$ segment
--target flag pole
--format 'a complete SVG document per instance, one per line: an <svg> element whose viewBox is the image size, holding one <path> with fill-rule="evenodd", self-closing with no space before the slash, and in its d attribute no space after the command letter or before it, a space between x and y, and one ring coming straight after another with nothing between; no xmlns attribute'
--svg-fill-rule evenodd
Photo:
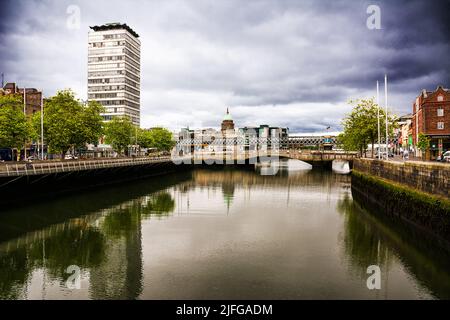
<svg viewBox="0 0 450 320"><path fill-rule="evenodd" d="M44 116L43 111L43 90L41 90L41 160L44 160L44 129L43 120Z"/></svg>
<svg viewBox="0 0 450 320"><path fill-rule="evenodd" d="M23 91L23 99L24 103L23 108L23 112L26 119L26 89L24 86ZM25 162L27 160L27 156L26 149L27 139L25 139L24 144L24 158Z"/></svg>
<svg viewBox="0 0 450 320"><path fill-rule="evenodd" d="M379 81L377 80L376 84L377 96L376 100L377 106L377 121L378 139L378 159L381 159L381 152L380 148L381 142L380 123L380 117L379 92Z"/></svg>
<svg viewBox="0 0 450 320"><path fill-rule="evenodd" d="M388 98L387 93L388 95L387 82L387 75L385 75L385 104L386 122L386 160L389 160L388 145L389 141L388 132Z"/></svg>

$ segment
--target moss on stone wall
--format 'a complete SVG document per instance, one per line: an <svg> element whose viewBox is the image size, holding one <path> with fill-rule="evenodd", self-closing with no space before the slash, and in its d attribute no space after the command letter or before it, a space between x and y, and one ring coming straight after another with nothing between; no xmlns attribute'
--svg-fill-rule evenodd
<svg viewBox="0 0 450 320"><path fill-rule="evenodd" d="M352 191L354 194L354 198L364 206L374 210L380 210L385 214L392 217L399 217L427 229L445 240L450 241L450 201L446 198L422 192L402 184L396 183L355 170L352 171Z"/></svg>
<svg viewBox="0 0 450 320"><path fill-rule="evenodd" d="M395 182L429 194L443 196L450 200L450 167L448 164L436 163L418 162L414 161L408 162L384 161L380 161L376 159L356 159L354 162L354 169L362 173L375 176Z"/></svg>

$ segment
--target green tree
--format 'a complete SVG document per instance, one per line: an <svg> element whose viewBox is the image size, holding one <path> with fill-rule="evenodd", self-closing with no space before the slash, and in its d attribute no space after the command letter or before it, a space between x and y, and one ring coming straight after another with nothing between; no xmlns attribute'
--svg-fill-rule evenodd
<svg viewBox="0 0 450 320"><path fill-rule="evenodd" d="M79 100L76 99L74 93L70 90L64 90L59 92L54 96L45 100L44 109L44 133L45 139L51 151L61 153L62 157L70 148L83 147L88 143L95 143L100 137L102 133L102 120L100 113L103 109L97 102L91 102L86 106Z"/></svg>
<svg viewBox="0 0 450 320"><path fill-rule="evenodd" d="M105 110L102 105L95 101L89 101L87 105L83 107L82 111L79 115L79 121L82 125L78 137L78 142L76 142L76 146L81 147L85 146L85 143L96 144L103 133L103 118L100 114Z"/></svg>
<svg viewBox="0 0 450 320"><path fill-rule="evenodd" d="M40 141L41 135L41 112L36 112L29 118L30 132L30 139L33 141Z"/></svg>
<svg viewBox="0 0 450 320"><path fill-rule="evenodd" d="M160 151L169 151L174 147L175 143L173 139L172 133L168 130L164 128L154 128L149 131L152 141L152 147L156 148Z"/></svg>
<svg viewBox="0 0 450 320"><path fill-rule="evenodd" d="M362 156L365 152L369 143L371 143L373 147L378 138L378 119L377 121L378 106L372 99L362 99L352 100L348 103L353 106L351 113L346 116L342 123L344 131L338 138L345 150L354 151L359 151ZM381 128L380 132L383 139L386 136L384 128L386 113L380 107L380 122ZM389 130L389 134L391 136L396 125L396 117L392 115L388 115ZM372 158L374 155L374 148L372 148Z"/></svg>
<svg viewBox="0 0 450 320"><path fill-rule="evenodd" d="M426 152L429 150L430 146L431 139L429 137L422 133L419 133L418 137L417 148L423 152L422 157L425 158L426 156Z"/></svg>
<svg viewBox="0 0 450 320"><path fill-rule="evenodd" d="M137 144L142 148L150 148L154 146L153 136L150 130L149 130L138 128L137 139Z"/></svg>
<svg viewBox="0 0 450 320"><path fill-rule="evenodd" d="M12 95L7 95L5 96L0 96L0 147L19 148L23 147L30 134L30 126L23 112L23 105L19 97Z"/></svg>
<svg viewBox="0 0 450 320"><path fill-rule="evenodd" d="M28 120L30 128L30 135L29 137L31 142L38 143L36 144L40 146L39 152L39 154L41 154L42 146L39 145L41 145L41 112L35 112Z"/></svg>
<svg viewBox="0 0 450 320"><path fill-rule="evenodd" d="M117 152L121 154L125 151L130 144L134 141L136 128L128 117L114 117L111 121L105 124L104 130L106 143L112 145L113 149Z"/></svg>

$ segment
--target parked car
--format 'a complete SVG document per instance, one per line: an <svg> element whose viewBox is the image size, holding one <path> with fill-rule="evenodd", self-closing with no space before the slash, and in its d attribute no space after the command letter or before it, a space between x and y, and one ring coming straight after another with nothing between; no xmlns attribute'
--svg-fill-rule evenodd
<svg viewBox="0 0 450 320"><path fill-rule="evenodd" d="M447 152L443 153L441 160L441 161L446 162L450 162L450 151L445 151Z"/></svg>
<svg viewBox="0 0 450 320"><path fill-rule="evenodd" d="M66 154L64 159L67 160L74 160L78 159L78 157L74 155L70 154Z"/></svg>
<svg viewBox="0 0 450 320"><path fill-rule="evenodd" d="M386 157L386 152L384 151L380 152L378 152L375 154L375 158L378 158L380 153L382 159ZM388 157L394 157L394 153L391 151L388 152Z"/></svg>

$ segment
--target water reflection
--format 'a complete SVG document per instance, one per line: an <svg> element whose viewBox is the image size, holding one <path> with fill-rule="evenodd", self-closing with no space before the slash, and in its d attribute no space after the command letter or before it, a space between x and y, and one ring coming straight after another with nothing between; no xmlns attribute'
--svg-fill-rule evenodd
<svg viewBox="0 0 450 320"><path fill-rule="evenodd" d="M423 239L364 211L353 199L350 187L350 177L319 170L298 170L298 162L294 166L284 163L276 176L261 176L251 168L200 169L69 197L3 212L0 217L0 299L84 298L99 299L208 298L212 299L241 298L449 298L449 266L443 261L450 261L430 244L426 249L412 239ZM375 263L382 268L382 291L369 291L366 286L367 267ZM82 288L78 290L67 289L65 282L69 275L65 269L72 264L82 269Z"/></svg>
<svg viewBox="0 0 450 320"><path fill-rule="evenodd" d="M450 299L450 254L447 249L436 246L435 240L412 226L400 221L391 221L381 213L374 212L370 213L360 207L362 205L348 197L344 197L339 203L337 208L345 217L344 251L349 260L348 264L350 271L356 273L363 279L367 278L367 266L372 265L380 266L384 281L380 295L384 298L389 298L389 279L397 261L400 261L402 265L415 280L424 297L428 295L442 299Z"/></svg>
<svg viewBox="0 0 450 320"><path fill-rule="evenodd" d="M90 293L92 298L134 299L138 297L142 289L141 219L163 218L167 216L174 210L175 202L167 191L153 191L191 178L191 173L167 176L164 182L149 181L128 185L126 194L120 187L108 188L96 194L84 194L80 196L60 199L52 203L43 203L2 213L0 217L0 233L3 239L7 237L14 238L0 243L0 298L7 299L30 298L30 287L38 269L45 280L51 286L53 282L63 289L70 274L65 272L68 266L73 265L79 266L89 279ZM43 293L34 298L44 298ZM97 209L105 204L107 208ZM65 296L54 296L59 299ZM127 198L132 200L121 202Z"/></svg>
<svg viewBox="0 0 450 320"><path fill-rule="evenodd" d="M1 288L0 293L1 298L15 299L20 298L34 270L44 268L47 275L52 279L60 279L62 283L67 279L66 268L71 265L78 265L84 268L91 268L99 266L104 259L105 245L105 238L99 231L92 227L81 222L74 221L69 224L43 231L41 236L37 236L31 241L26 241L29 239L20 239L15 243L7 243L5 248L0 251L0 264L1 268L0 279Z"/></svg>

